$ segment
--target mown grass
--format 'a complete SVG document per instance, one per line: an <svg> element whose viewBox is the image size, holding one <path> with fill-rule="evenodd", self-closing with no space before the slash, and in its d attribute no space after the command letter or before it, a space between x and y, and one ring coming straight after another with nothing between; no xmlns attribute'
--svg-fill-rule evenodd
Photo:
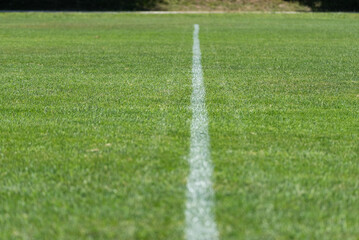
<svg viewBox="0 0 359 240"><path fill-rule="evenodd" d="M186 157L188 146L190 113L188 109L190 92L190 78L191 50L191 25L177 27L173 24L167 26L156 18L141 19L136 16L76 14L1 14L1 91L0 184L0 239L179 239L182 233L184 194L187 171Z"/></svg>
<svg viewBox="0 0 359 240"><path fill-rule="evenodd" d="M358 15L305 14L301 15L254 15L230 18L218 17L216 26L212 23L202 23L202 45L204 73L207 85L207 101L211 122L212 152L216 171L217 217L223 239L359 239L359 182L357 177L359 173L359 91L357 67L359 63L359 48L357 44L359 21Z"/></svg>
<svg viewBox="0 0 359 240"><path fill-rule="evenodd" d="M216 197L216 217L222 239L357 239L359 235L359 179L358 153L359 117L358 55L359 17L355 14L301 14L289 15L267 14L167 15L37 13L1 13L0 18L0 173L0 239L183 239L186 176L188 172L187 157L189 148L192 42L193 23L200 24L200 37L209 116Z"/></svg>

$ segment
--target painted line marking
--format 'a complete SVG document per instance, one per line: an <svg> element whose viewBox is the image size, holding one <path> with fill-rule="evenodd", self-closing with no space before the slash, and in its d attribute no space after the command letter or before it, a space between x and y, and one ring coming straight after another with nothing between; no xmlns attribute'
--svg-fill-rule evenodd
<svg viewBox="0 0 359 240"><path fill-rule="evenodd" d="M213 170L210 153L210 139L208 131L208 120L205 102L205 89L203 81L203 77L201 61L201 55L199 37L199 25L195 23L193 37L193 55L192 78L192 86L193 90L191 98L192 120L191 127L190 152L189 157L190 173L187 180L187 197L185 217L186 217L186 231L185 229L186 240L218 240L218 233L216 224L213 213L214 203L214 193L211 180Z"/></svg>

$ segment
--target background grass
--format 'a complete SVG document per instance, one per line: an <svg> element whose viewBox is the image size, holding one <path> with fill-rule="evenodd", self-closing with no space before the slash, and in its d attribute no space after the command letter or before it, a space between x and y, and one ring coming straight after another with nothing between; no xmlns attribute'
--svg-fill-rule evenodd
<svg viewBox="0 0 359 240"><path fill-rule="evenodd" d="M357 66L359 49L357 45L359 18L357 14L302 14L288 15L266 14L165 15L35 13L1 13L0 18L0 165L0 239L183 239L185 187L188 170L186 159L189 145L192 43L193 23L199 23L210 126L213 161L215 165L216 217L222 239L358 239L359 233L358 128L359 92Z"/></svg>
<svg viewBox="0 0 359 240"><path fill-rule="evenodd" d="M158 3L156 8L160 10L181 11L224 11L229 12L252 11L309 11L311 10L308 6L299 4L298 2L290 1L290 2L282 0L220 0L222 1L214 0L164 0Z"/></svg>

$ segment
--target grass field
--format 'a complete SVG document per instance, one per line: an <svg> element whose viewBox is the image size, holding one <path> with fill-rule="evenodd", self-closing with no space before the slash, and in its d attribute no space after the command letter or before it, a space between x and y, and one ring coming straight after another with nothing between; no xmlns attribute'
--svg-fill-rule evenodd
<svg viewBox="0 0 359 240"><path fill-rule="evenodd" d="M245 14L159 15L76 13L0 13L0 239L124 239L175 240L184 238L186 192L191 116L191 80L193 23L200 24L200 39L211 145L212 160L214 165L215 215L221 240L272 240L309 239L314 240L359 239L359 72L359 14Z"/></svg>

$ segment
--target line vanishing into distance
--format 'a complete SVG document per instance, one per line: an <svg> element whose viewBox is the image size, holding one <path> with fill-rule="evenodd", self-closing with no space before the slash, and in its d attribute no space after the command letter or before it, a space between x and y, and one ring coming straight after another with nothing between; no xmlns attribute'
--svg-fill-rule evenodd
<svg viewBox="0 0 359 240"><path fill-rule="evenodd" d="M192 78L192 84L193 90L191 100L192 117L189 161L190 169L190 173L187 180L187 199L185 217L186 215L186 240L218 240L218 232L213 212L214 202L214 192L212 186L212 175L213 169L211 161L210 148L210 139L208 131L208 120L205 102L205 89L203 81L203 76L201 62L201 55L199 37L199 25L195 23L193 37L193 55Z"/></svg>

